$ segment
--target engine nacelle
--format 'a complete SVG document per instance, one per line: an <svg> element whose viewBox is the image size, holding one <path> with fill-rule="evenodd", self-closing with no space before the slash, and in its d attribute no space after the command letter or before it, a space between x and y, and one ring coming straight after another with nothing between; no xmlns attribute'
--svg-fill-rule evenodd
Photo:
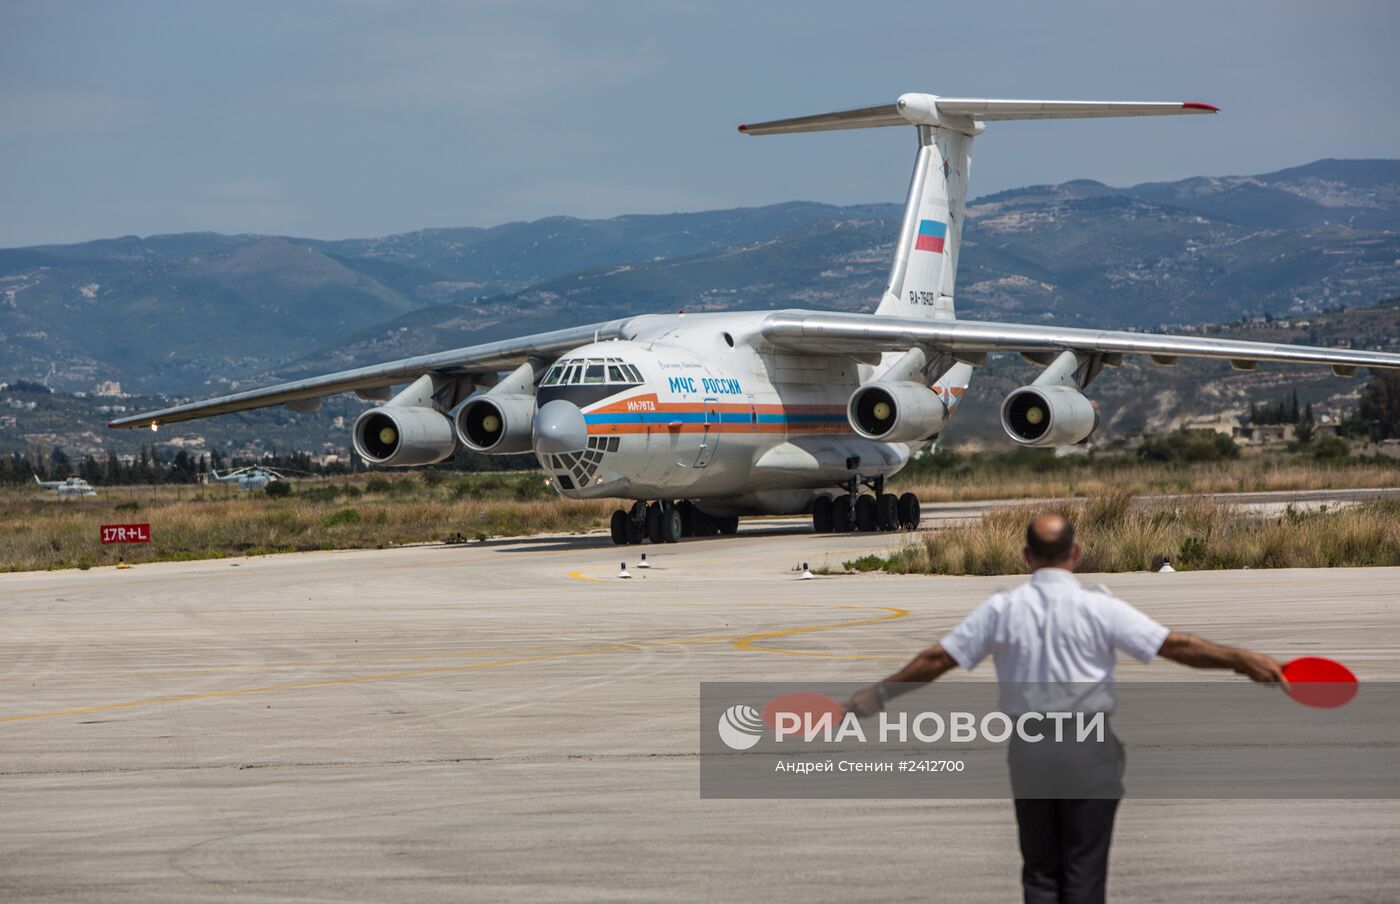
<svg viewBox="0 0 1400 904"><path fill-rule="evenodd" d="M948 409L941 397L929 387L913 382L877 382L862 385L852 394L848 403L848 419L854 431L865 438L887 442L909 442L927 439L942 430L948 419Z"/></svg>
<svg viewBox="0 0 1400 904"><path fill-rule="evenodd" d="M531 451L531 424L534 413L535 398L525 395L496 395L488 393L467 399L455 412L454 421L457 436L466 447L480 453L495 454L523 453Z"/></svg>
<svg viewBox="0 0 1400 904"><path fill-rule="evenodd" d="M453 455L458 444L450 419L442 413L432 408L388 405L369 409L356 419L352 432L353 443L357 453L368 462L387 467L406 467L436 463Z"/></svg>
<svg viewBox="0 0 1400 904"><path fill-rule="evenodd" d="M1032 385L1019 388L1010 393L1004 401L1001 412L1002 424L1009 436L1020 444L1037 447L1071 445L1087 439L1098 426L1099 416L1089 399L1075 389L1064 386L1040 386Z"/></svg>

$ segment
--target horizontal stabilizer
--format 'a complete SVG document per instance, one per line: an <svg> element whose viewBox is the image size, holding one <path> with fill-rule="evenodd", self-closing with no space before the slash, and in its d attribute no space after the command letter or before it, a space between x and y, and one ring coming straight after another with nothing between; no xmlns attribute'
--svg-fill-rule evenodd
<svg viewBox="0 0 1400 904"><path fill-rule="evenodd" d="M945 118L953 118L959 127L971 121L1074 119L1143 116L1206 114L1219 112L1214 105L1196 102L1081 101L950 98L927 94L910 93L901 96L896 103L821 114L741 125L738 131L751 135L762 135L906 125L945 125Z"/></svg>

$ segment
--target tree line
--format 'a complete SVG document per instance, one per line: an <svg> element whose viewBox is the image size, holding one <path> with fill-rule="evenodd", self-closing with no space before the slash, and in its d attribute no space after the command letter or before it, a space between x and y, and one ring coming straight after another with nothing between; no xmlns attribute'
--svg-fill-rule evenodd
<svg viewBox="0 0 1400 904"><path fill-rule="evenodd" d="M352 472L349 463L318 464L307 452L273 454L256 460L232 458L213 448L208 455L181 450L170 453L151 445L142 447L130 461L125 461L110 452L100 459L91 454L77 458L69 456L60 445L48 450L15 451L0 457L0 484L31 483L36 476L45 481L80 477L95 485L114 486L164 484L196 484L204 481L211 470L223 472L250 465L258 465L297 476L310 475L325 476Z"/></svg>

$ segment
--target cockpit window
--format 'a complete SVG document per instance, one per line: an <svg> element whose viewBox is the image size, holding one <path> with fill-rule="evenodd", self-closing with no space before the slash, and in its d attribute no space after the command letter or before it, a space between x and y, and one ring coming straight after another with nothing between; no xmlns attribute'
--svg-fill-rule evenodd
<svg viewBox="0 0 1400 904"><path fill-rule="evenodd" d="M640 371L634 366L613 358L600 359L579 359L557 362L546 373L541 382L540 386L591 385L607 384L624 385L643 383Z"/></svg>

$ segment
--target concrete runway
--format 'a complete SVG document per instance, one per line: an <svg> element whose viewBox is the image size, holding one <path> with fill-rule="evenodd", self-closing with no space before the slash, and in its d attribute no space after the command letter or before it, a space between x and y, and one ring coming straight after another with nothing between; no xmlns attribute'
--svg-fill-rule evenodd
<svg viewBox="0 0 1400 904"><path fill-rule="evenodd" d="M874 575L795 580L797 562L834 563L901 542L891 535L814 535L769 527L731 537L620 551L600 536L303 555L0 576L0 900L12 901L889 900L1005 901L1019 899L1018 857L1010 802L705 801L698 798L696 708L700 680L858 681L880 677L947 630L1006 578L921 578ZM1400 802L1128 801L1121 807L1109 891L1119 900L1391 901L1400 882ZM1364 680L1400 680L1400 569L1114 575L1098 579L1166 624L1287 656L1320 651L1347 660ZM1122 666L1124 680L1208 678L1162 662ZM950 680L989 680L989 666ZM614 579L624 555L636 579ZM641 550L656 567L634 570Z"/></svg>

